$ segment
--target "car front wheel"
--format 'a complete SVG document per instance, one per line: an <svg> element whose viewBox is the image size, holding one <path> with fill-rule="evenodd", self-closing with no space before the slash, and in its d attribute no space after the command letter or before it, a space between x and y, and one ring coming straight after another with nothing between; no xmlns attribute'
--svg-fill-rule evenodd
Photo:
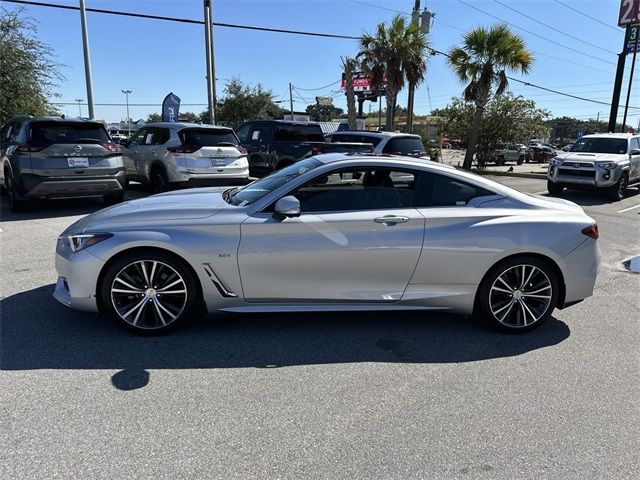
<svg viewBox="0 0 640 480"><path fill-rule="evenodd" d="M174 328L195 314L199 298L199 288L193 274L183 261L171 255L160 252L134 252L122 257L108 267L100 286L101 298L104 310L109 311L116 322L127 329L140 334L149 335L164 333Z"/></svg>
<svg viewBox="0 0 640 480"><path fill-rule="evenodd" d="M628 184L628 176L626 172L624 172L616 184L608 188L606 192L608 197L614 201L618 201L624 199L626 195L626 191Z"/></svg>
<svg viewBox="0 0 640 480"><path fill-rule="evenodd" d="M495 267L485 278L480 288L479 306L482 315L493 327L506 332L517 333L527 331L537 327L549 318L556 306L558 299L559 283L555 273L546 262L534 257L522 256L505 261Z"/></svg>
<svg viewBox="0 0 640 480"><path fill-rule="evenodd" d="M550 195L561 195L564 189L564 186L560 184L555 183L549 180L547 180L547 189Z"/></svg>

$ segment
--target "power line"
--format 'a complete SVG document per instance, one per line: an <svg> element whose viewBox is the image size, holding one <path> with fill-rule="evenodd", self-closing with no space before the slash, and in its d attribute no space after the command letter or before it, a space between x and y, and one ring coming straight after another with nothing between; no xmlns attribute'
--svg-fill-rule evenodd
<svg viewBox="0 0 640 480"><path fill-rule="evenodd" d="M575 49L554 41L543 36L535 33L531 31L515 25L503 19L485 11L462 0L457 0L458 2L482 13L499 21L509 25L548 42L582 55L610 64L615 65L615 63L592 55L583 52L579 50Z"/></svg>
<svg viewBox="0 0 640 480"><path fill-rule="evenodd" d="M610 50L604 48L598 45L591 43L569 34L547 24L524 13L517 9L510 6L499 0L494 0L494 2L499 4L533 21L565 36L573 39L595 48L602 50L608 53L616 55L617 53Z"/></svg>
<svg viewBox="0 0 640 480"><path fill-rule="evenodd" d="M314 88L304 88L298 87L296 86L295 88L302 91L312 91L323 90L339 83L341 83L341 80L339 80L329 84L322 87Z"/></svg>
<svg viewBox="0 0 640 480"><path fill-rule="evenodd" d="M563 2L558 0L553 0L557 3L569 9L586 17L607 27L619 33L623 32L618 28L612 26L594 17L587 14L582 11L572 7Z"/></svg>
<svg viewBox="0 0 640 480"><path fill-rule="evenodd" d="M130 107L137 106L135 107L161 106L163 103L130 103L128 104ZM93 105L104 106L126 106L126 103L96 103ZM56 105L78 105L79 102L51 102L51 104ZM181 103L181 106L207 106L207 103ZM82 105L87 105L87 103L79 103Z"/></svg>
<svg viewBox="0 0 640 480"><path fill-rule="evenodd" d="M362 37L336 34L283 29L226 23L217 22L213 22L213 26L250 30L292 34L299 35L343 39L359 40ZM148 19L161 20L193 24L204 25L204 21L190 19L152 15L93 8L85 8L89 12ZM19 4L35 6L40 6L79 11L79 7L26 0L0 0L5 2Z"/></svg>
<svg viewBox="0 0 640 480"><path fill-rule="evenodd" d="M348 0L352 3L354 3L367 6L397 13L406 16L412 16L407 12L405 12L385 7L379 5L361 1L357 0Z"/></svg>

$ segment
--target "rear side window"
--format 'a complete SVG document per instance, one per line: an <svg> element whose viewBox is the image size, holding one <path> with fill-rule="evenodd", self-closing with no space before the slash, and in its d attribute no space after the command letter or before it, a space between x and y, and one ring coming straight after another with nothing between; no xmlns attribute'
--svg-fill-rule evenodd
<svg viewBox="0 0 640 480"><path fill-rule="evenodd" d="M30 127L30 142L34 145L45 146L53 144L66 144L71 143L75 144L92 143L98 144L110 141L107 131L102 124L94 123L78 123L50 122L33 122Z"/></svg>
<svg viewBox="0 0 640 480"><path fill-rule="evenodd" d="M408 155L424 154L425 150L420 138L414 137L394 137L386 144L383 150L383 153L393 154Z"/></svg>
<svg viewBox="0 0 640 480"><path fill-rule="evenodd" d="M438 207L465 206L473 199L479 197L496 195L493 192L449 176L430 173L421 176L420 178L418 191L416 197L416 207Z"/></svg>
<svg viewBox="0 0 640 480"><path fill-rule="evenodd" d="M324 138L321 129L319 125L308 125L282 124L275 127L274 140L287 141L305 141L324 142Z"/></svg>
<svg viewBox="0 0 640 480"><path fill-rule="evenodd" d="M170 133L169 129L165 128L159 128L157 127L152 129L153 133L153 138L152 143L155 145L163 145L168 141L170 137Z"/></svg>
<svg viewBox="0 0 640 480"><path fill-rule="evenodd" d="M241 126L236 130L236 134L241 143L246 143L248 139L248 135L252 125L250 124L245 124Z"/></svg>
<svg viewBox="0 0 640 480"><path fill-rule="evenodd" d="M238 139L232 131L227 129L193 128L184 129L179 132L179 136L183 145L187 145L200 147L232 145L236 147L239 143Z"/></svg>

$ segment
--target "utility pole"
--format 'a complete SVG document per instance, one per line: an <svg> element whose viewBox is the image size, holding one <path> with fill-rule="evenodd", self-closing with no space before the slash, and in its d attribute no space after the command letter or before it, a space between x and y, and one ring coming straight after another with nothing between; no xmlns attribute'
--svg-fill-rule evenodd
<svg viewBox="0 0 640 480"><path fill-rule="evenodd" d="M422 13L420 11L420 0L415 0L414 7L412 14L412 25L420 27L420 33L425 36L428 35L430 29L431 19L433 17L433 13L429 11L426 7ZM408 133L412 133L415 89L416 85L411 82L409 83L408 96L407 115L406 124Z"/></svg>
<svg viewBox="0 0 640 480"><path fill-rule="evenodd" d="M89 48L87 27L85 5L84 0L79 0L80 8L83 46L85 73L89 118L95 119L93 98L92 79L91 69Z"/></svg>
<svg viewBox="0 0 640 480"><path fill-rule="evenodd" d="M631 91L634 71L636 60L638 45L640 37L640 27L627 27L630 28L636 28L635 34L634 51L633 50L632 64L629 77L628 88L626 99L624 112L622 126L622 132L624 132L626 127L626 122Z"/></svg>
<svg viewBox="0 0 640 480"><path fill-rule="evenodd" d="M292 96L292 85L290 81L289 83L290 109L291 119L293 122L294 116L293 98Z"/></svg>
<svg viewBox="0 0 640 480"><path fill-rule="evenodd" d="M81 101L82 103L83 99L76 99L74 100L78 103L79 113L79 117L82 117L81 106Z"/></svg>
<svg viewBox="0 0 640 480"><path fill-rule="evenodd" d="M133 92L130 90L120 90L125 94L126 100L126 107L127 121L128 135L132 134L131 133L131 121L129 113L129 107L128 96Z"/></svg>
<svg viewBox="0 0 640 480"><path fill-rule="evenodd" d="M207 90L208 100L209 122L215 124L216 111L215 113L216 105L215 72L213 37L212 12L212 0L204 0L205 39Z"/></svg>

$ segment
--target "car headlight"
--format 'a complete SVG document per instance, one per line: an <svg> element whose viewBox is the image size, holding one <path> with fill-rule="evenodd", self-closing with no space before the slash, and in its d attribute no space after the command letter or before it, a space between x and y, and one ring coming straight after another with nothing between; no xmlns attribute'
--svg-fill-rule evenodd
<svg viewBox="0 0 640 480"><path fill-rule="evenodd" d="M597 166L600 168L611 170L613 170L617 168L617 163L613 162L596 162L596 166Z"/></svg>
<svg viewBox="0 0 640 480"><path fill-rule="evenodd" d="M80 234L66 235L61 238L67 243L73 252L76 252L84 249L96 244L113 236L113 234L107 233L91 233L87 234Z"/></svg>
<svg viewBox="0 0 640 480"><path fill-rule="evenodd" d="M562 160L555 158L551 158L550 161L550 165L557 166L561 164L562 162Z"/></svg>

